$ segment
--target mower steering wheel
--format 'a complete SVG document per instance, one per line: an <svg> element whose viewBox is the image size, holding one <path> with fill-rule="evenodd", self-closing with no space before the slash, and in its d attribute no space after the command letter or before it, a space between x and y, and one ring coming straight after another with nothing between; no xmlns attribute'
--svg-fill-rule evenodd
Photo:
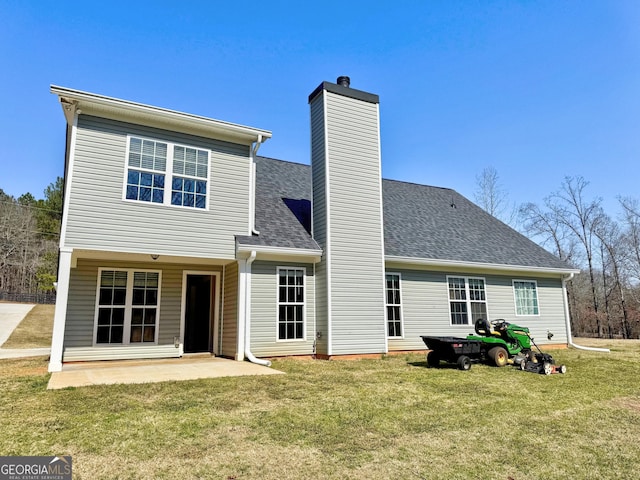
<svg viewBox="0 0 640 480"><path fill-rule="evenodd" d="M493 326L501 325L507 323L505 319L495 319L490 322Z"/></svg>

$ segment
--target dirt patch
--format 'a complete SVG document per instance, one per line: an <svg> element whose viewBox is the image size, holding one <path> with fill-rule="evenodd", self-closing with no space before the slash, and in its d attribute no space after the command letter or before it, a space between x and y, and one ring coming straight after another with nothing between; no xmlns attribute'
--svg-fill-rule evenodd
<svg viewBox="0 0 640 480"><path fill-rule="evenodd" d="M612 404L617 408L623 408L640 414L640 398L636 397L623 397L612 400Z"/></svg>
<svg viewBox="0 0 640 480"><path fill-rule="evenodd" d="M1 373L0 378L20 377L46 375L48 372L48 363L46 359L38 358L31 358L27 359L8 359L0 361L0 369Z"/></svg>

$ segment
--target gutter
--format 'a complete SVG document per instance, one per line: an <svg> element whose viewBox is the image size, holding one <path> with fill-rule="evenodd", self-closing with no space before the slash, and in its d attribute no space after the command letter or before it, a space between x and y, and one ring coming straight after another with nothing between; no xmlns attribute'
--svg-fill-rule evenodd
<svg viewBox="0 0 640 480"><path fill-rule="evenodd" d="M572 274L579 273L581 270L573 269L567 269L548 267L536 267L516 265L508 265L477 262L426 258L385 255L384 262L406 265L414 265L428 267L463 268L467 270L471 268L478 269L489 269L501 271L534 273L555 275L562 274Z"/></svg>
<svg viewBox="0 0 640 480"><path fill-rule="evenodd" d="M244 312L245 316L244 320L245 328L244 356L251 362L260 365L270 367L272 363L268 360L259 359L254 356L250 350L250 338L251 306L250 308L251 300L251 265L256 257L256 252L252 251L246 262L245 287L245 307Z"/></svg>
<svg viewBox="0 0 640 480"><path fill-rule="evenodd" d="M254 252L259 255L262 259L275 261L279 260L284 261L297 261L316 264L320 262L323 251L320 249L311 249L287 247L276 247L261 245L247 245L237 244L236 253L249 253ZM285 257L290 257L288 260L284 260Z"/></svg>
<svg viewBox="0 0 640 480"><path fill-rule="evenodd" d="M583 346L573 343L571 332L571 328L567 293L566 282L570 280L574 277L574 273L571 273L567 276L562 278L562 286L564 305L567 337L568 341L568 345L577 349L591 351L601 352L606 353L610 353L610 349L604 348L591 347Z"/></svg>

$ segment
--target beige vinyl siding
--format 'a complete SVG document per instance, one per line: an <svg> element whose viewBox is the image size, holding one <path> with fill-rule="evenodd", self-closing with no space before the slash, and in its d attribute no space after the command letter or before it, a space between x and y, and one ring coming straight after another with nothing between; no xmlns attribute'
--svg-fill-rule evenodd
<svg viewBox="0 0 640 480"><path fill-rule="evenodd" d="M223 306L222 323L222 356L235 358L237 349L237 334L238 312L238 264L236 262L225 265L223 282L224 290L222 302Z"/></svg>
<svg viewBox="0 0 640 480"><path fill-rule="evenodd" d="M565 323L563 297L560 279L488 274L477 273L442 272L415 270L402 270L393 267L391 271L401 273L403 328L403 339L389 339L389 351L426 349L420 335L437 336L454 336L463 337L475 331L473 325L451 326L449 313L447 275L484 278L485 282L489 320L503 318L510 322L530 328L536 343L567 343ZM540 316L516 316L512 279L537 280ZM547 330L553 332L554 336L551 342L547 341Z"/></svg>
<svg viewBox="0 0 640 480"><path fill-rule="evenodd" d="M221 271L221 267L194 265L166 264L155 262L126 262L120 261L79 259L76 268L71 268L64 343L65 349L70 349L70 356L64 358L66 362L71 358L78 359L78 352L71 354L74 348L86 356L86 349L92 349L93 343L98 272L99 267L130 269L157 270L162 272L160 291L160 313L158 327L158 347L165 345L174 345L174 338L180 335L183 270ZM152 356L153 348L149 346L101 347L97 350L113 349L111 358L118 358L118 352L128 349L146 351ZM131 352L127 352L127 358L131 358Z"/></svg>
<svg viewBox="0 0 640 480"><path fill-rule="evenodd" d="M326 218L326 181L324 160L325 150L324 111L321 97L311 104L311 127L312 159L313 207L312 211L313 231L314 238L320 247L324 250L322 262L316 265L315 277L316 291L316 306L315 310L316 328L321 335L317 342L317 353L327 355L328 351L329 332L328 327L328 305L326 257L326 231L327 227Z"/></svg>
<svg viewBox="0 0 640 480"><path fill-rule="evenodd" d="M252 278L251 325L251 351L258 356L311 355L313 351L313 345L315 334L315 281L312 264L299 264L280 262L255 261L252 265ZM305 340L277 341L278 311L278 278L277 267L288 267L305 268Z"/></svg>
<svg viewBox="0 0 640 480"><path fill-rule="evenodd" d="M386 352L386 328L384 318L384 270L382 230L380 156L379 147L378 105L324 91L327 104L326 116L328 147L325 175L329 175L328 197L329 245L327 260L330 271L329 287L331 291L331 355Z"/></svg>
<svg viewBox="0 0 640 480"><path fill-rule="evenodd" d="M230 259L235 259L235 234L248 234L249 222L249 147L89 116L79 115L77 136L68 213L65 246L90 249L165 254L173 254ZM127 134L210 150L208 210L179 207L123 200L127 142ZM165 176L165 189L170 187L170 175Z"/></svg>

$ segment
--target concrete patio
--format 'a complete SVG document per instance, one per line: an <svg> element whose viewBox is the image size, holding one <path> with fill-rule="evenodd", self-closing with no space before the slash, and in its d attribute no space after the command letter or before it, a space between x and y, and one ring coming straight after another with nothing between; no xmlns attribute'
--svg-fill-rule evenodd
<svg viewBox="0 0 640 480"><path fill-rule="evenodd" d="M281 374L285 373L273 369L248 362L240 362L232 360L207 356L189 356L177 359L82 362L63 365L62 371L52 373L47 389L56 389L94 385L123 384L133 384L200 379L232 376L265 375Z"/></svg>

